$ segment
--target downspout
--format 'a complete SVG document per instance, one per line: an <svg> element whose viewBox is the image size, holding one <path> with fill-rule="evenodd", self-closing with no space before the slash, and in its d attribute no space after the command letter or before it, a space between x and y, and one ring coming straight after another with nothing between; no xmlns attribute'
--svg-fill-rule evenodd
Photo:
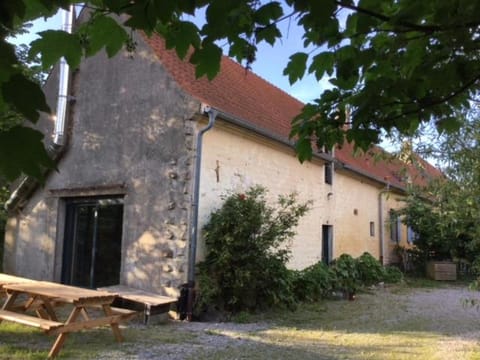
<svg viewBox="0 0 480 360"><path fill-rule="evenodd" d="M196 155L194 181L194 188L192 206L191 230L190 234L188 264L188 276L187 283L188 289L187 312L186 316L190 322L192 319L193 306L194 300L196 251L197 247L199 201L200 185L201 165L202 149L203 135L213 127L218 111L207 105L202 105L202 112L207 113L209 117L209 121L206 127L202 128L198 133L196 139Z"/></svg>
<svg viewBox="0 0 480 360"><path fill-rule="evenodd" d="M65 143L64 134L65 136L67 106L70 70L69 66L64 57L62 57L60 61L59 78L59 85L55 128L53 140L53 147L57 149L63 147ZM73 20L74 16L74 7L72 4L68 11L64 10L61 10L62 20L62 30L68 33L72 33Z"/></svg>
<svg viewBox="0 0 480 360"><path fill-rule="evenodd" d="M380 258L380 262L383 266L384 264L385 255L384 244L385 233L384 218L383 214L384 212L383 195L390 192L390 185L388 182L386 186L383 190L380 191L378 195L379 207L379 225L380 233L379 231Z"/></svg>
<svg viewBox="0 0 480 360"><path fill-rule="evenodd" d="M59 69L59 85L55 126L52 143L46 149L49 156L55 161L63 149L65 142L64 136L65 132L69 82L69 67L64 57L61 58ZM30 176L24 176L5 204L4 206L6 210L11 211L22 205L21 202L29 196L35 190L38 185L38 180ZM74 14L74 5L70 5L69 10L61 10L62 24L62 30L71 33L73 24Z"/></svg>

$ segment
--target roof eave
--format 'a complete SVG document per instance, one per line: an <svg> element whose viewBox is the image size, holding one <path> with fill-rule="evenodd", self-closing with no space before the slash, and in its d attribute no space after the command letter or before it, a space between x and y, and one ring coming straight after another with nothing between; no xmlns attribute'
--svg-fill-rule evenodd
<svg viewBox="0 0 480 360"><path fill-rule="evenodd" d="M379 183L392 189L392 188L402 192L407 192L407 188L403 186L400 186L396 184L393 184L386 180L375 176L368 173L364 171L337 160L337 164L340 164L341 168L367 178L371 180Z"/></svg>
<svg viewBox="0 0 480 360"><path fill-rule="evenodd" d="M228 113L218 108L212 107L218 114L217 116L226 122L252 132L275 142L289 147L293 149L295 148L295 142L287 138L278 135L267 129L254 125L250 122ZM328 154L324 153L313 153L313 157L319 159L330 162L334 160L332 156Z"/></svg>

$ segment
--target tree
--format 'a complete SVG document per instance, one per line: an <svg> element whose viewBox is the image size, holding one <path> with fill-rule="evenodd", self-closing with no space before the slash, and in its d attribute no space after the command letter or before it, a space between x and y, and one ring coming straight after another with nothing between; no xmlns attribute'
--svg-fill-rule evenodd
<svg viewBox="0 0 480 360"><path fill-rule="evenodd" d="M312 146L330 146L348 141L363 149L379 142L382 131L412 135L421 123L433 122L440 132L458 130L460 125L454 116L456 110L468 108L470 99L475 98L480 79L479 44L480 2L467 0L436 1L432 0L287 0L283 2L252 0L91 0L82 2L92 10L91 19L71 34L60 31L46 31L32 44L31 55L41 54L43 67L48 68L64 56L73 69L78 66L82 56L90 56L104 48L109 56L114 56L124 44L132 45L128 32L111 18L110 14L125 15L123 25L150 34L158 33L165 37L168 48L174 48L180 58L186 58L189 47L194 49L188 60L196 66L196 75L212 78L218 73L222 51L219 43L228 43L228 54L247 66L254 61L258 44L265 42L273 45L286 35L281 33L278 24L291 20L302 27L305 51L292 54L284 73L293 83L309 73L321 78L328 75L334 88L323 93L293 120L291 135L296 141L299 160L304 161L312 156ZM13 109L34 123L42 111L49 111L40 87L18 72L19 62L13 46L6 40L9 33L22 23L48 15L75 2L71 0L10 0L0 3L0 114ZM42 167L54 165L44 157L40 135L22 127L0 132L0 172L11 180L22 172L39 177ZM183 14L193 14L202 7L206 8L206 24L201 28L184 18ZM31 101L22 101L27 92ZM346 117L346 108L352 116Z"/></svg>
<svg viewBox="0 0 480 360"><path fill-rule="evenodd" d="M418 189L410 195L407 201L407 206L404 210L406 221L418 235L415 245L427 255L433 252L436 257L445 258L457 257L471 262L480 257L480 225L478 221L480 214L480 146L480 115L478 111L472 111L465 115L459 115L458 121L463 125L457 135L445 135L437 145L433 152L442 155L440 159L444 166L445 179L432 183L428 189Z"/></svg>

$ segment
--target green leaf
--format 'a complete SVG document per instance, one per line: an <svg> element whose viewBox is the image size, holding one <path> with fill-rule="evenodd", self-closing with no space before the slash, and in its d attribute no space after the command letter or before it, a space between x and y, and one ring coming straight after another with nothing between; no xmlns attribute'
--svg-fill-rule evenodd
<svg viewBox="0 0 480 360"><path fill-rule="evenodd" d="M319 81L323 76L326 72L330 76L333 74L335 58L333 52L323 52L315 56L314 56L311 64L308 70L309 73L314 73L317 80Z"/></svg>
<svg viewBox="0 0 480 360"><path fill-rule="evenodd" d="M6 82L1 85L1 92L5 101L11 105L15 109L29 120L35 122L38 120L40 111L46 112L50 112L50 109L47 103L44 95L39 85L27 78L22 74L19 73L14 75Z"/></svg>
<svg viewBox="0 0 480 360"><path fill-rule="evenodd" d="M128 7L132 2L129 0L99 0L102 4L103 3L106 8L115 13L118 14L122 12L122 10L127 9ZM94 0L97 1L99 1L98 0Z"/></svg>
<svg viewBox="0 0 480 360"><path fill-rule="evenodd" d="M156 16L155 5L149 1L141 0L142 1L137 1L128 6L125 12L131 17L125 22L126 26L136 29L141 29L150 35L155 28L157 22Z"/></svg>
<svg viewBox="0 0 480 360"><path fill-rule="evenodd" d="M353 88L357 83L359 79L359 72L355 62L351 59L347 59L349 60L345 60L337 62L336 73L337 71L337 78L331 82L342 89L348 90Z"/></svg>
<svg viewBox="0 0 480 360"><path fill-rule="evenodd" d="M210 42L204 42L203 47L196 49L190 58L190 62L196 66L196 77L199 78L206 75L209 80L211 80L217 75L220 70L220 62L222 54L222 49L215 44Z"/></svg>
<svg viewBox="0 0 480 360"><path fill-rule="evenodd" d="M283 72L284 75L288 75L290 84L293 84L297 81L302 78L306 70L306 63L308 58L308 54L300 52L290 55L290 60Z"/></svg>
<svg viewBox="0 0 480 360"><path fill-rule="evenodd" d="M358 15L355 13L353 13L348 15L346 23L346 33L351 36L356 34L357 33L357 29Z"/></svg>
<svg viewBox="0 0 480 360"><path fill-rule="evenodd" d="M67 10L69 5L69 0L62 1L48 0L23 0L25 4L25 12L24 16L18 19L23 23L35 20L41 17L47 18L52 16L56 14L59 8L59 6Z"/></svg>
<svg viewBox="0 0 480 360"><path fill-rule="evenodd" d="M18 62L16 57L15 52L14 46L10 44L2 39L0 42L0 82L7 80L11 75L17 71L14 66Z"/></svg>
<svg viewBox="0 0 480 360"><path fill-rule="evenodd" d="M0 25L5 26L10 29L14 29L14 21L16 17L21 18L25 17L26 8L23 0L9 0L0 2ZM0 27L0 34L4 29Z"/></svg>
<svg viewBox="0 0 480 360"><path fill-rule="evenodd" d="M12 181L19 177L22 173L36 178L41 180L45 169L52 169L56 166L53 161L49 158L42 141L44 135L38 131L31 128L19 126L15 126L5 131L0 131L0 172L7 180Z"/></svg>
<svg viewBox="0 0 480 360"><path fill-rule="evenodd" d="M198 48L201 40L199 34L199 29L194 23L186 21L179 21L172 24L169 29L170 30L167 34L166 39L166 46L168 49L175 48L177 55L183 60L191 46Z"/></svg>
<svg viewBox="0 0 480 360"><path fill-rule="evenodd" d="M451 117L447 117L437 121L435 124L437 129L439 133L453 133L459 131L462 125L462 122L457 118Z"/></svg>
<svg viewBox="0 0 480 360"><path fill-rule="evenodd" d="M91 56L98 52L101 48L105 47L108 56L113 57L123 46L128 38L128 34L123 27L110 17L101 15L94 17L90 23L86 23L84 27L80 31L84 31L88 38L88 45L86 49L86 55Z"/></svg>
<svg viewBox="0 0 480 360"><path fill-rule="evenodd" d="M48 69L60 60L61 57L64 57L70 66L74 69L78 67L80 63L82 55L82 47L79 38L76 34L70 34L64 31L54 30L47 30L38 34L42 37L36 40L31 43L31 48L28 56L33 57L38 54L41 54L42 64L43 69Z"/></svg>
<svg viewBox="0 0 480 360"><path fill-rule="evenodd" d="M254 14L254 21L261 25L268 25L273 21L279 18L283 15L283 11L282 7L280 3L275 1L272 1L260 7Z"/></svg>
<svg viewBox="0 0 480 360"><path fill-rule="evenodd" d="M302 164L305 160L310 160L312 157L312 146L309 138L301 138L296 142L295 147L299 160Z"/></svg>
<svg viewBox="0 0 480 360"><path fill-rule="evenodd" d="M263 28L258 28L255 33L256 35L256 39L257 43L260 43L261 41L265 41L271 45L273 46L275 43L277 39L281 38L282 35L276 25L269 25L271 26L261 27Z"/></svg>
<svg viewBox="0 0 480 360"><path fill-rule="evenodd" d="M165 0L155 0L155 2L154 9L155 7L156 14L160 21L164 23L168 23L172 18L172 16L177 6L178 6L177 1Z"/></svg>
<svg viewBox="0 0 480 360"><path fill-rule="evenodd" d="M255 56L257 50L256 46L250 43L246 40L242 38L236 38L231 44L229 48L229 56L234 58L240 63L246 58L251 60L252 55Z"/></svg>

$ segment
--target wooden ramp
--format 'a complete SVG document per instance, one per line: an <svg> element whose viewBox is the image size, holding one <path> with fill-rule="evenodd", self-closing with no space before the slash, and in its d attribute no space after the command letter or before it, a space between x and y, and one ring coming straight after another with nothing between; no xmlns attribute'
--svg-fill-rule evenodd
<svg viewBox="0 0 480 360"><path fill-rule="evenodd" d="M122 285L113 285L115 286L104 287L97 289L100 290L110 292L118 295L113 304L116 307L139 311L143 311L144 317L144 323L148 324L150 315L154 315L168 312L171 305L176 303L178 299L165 296Z"/></svg>

